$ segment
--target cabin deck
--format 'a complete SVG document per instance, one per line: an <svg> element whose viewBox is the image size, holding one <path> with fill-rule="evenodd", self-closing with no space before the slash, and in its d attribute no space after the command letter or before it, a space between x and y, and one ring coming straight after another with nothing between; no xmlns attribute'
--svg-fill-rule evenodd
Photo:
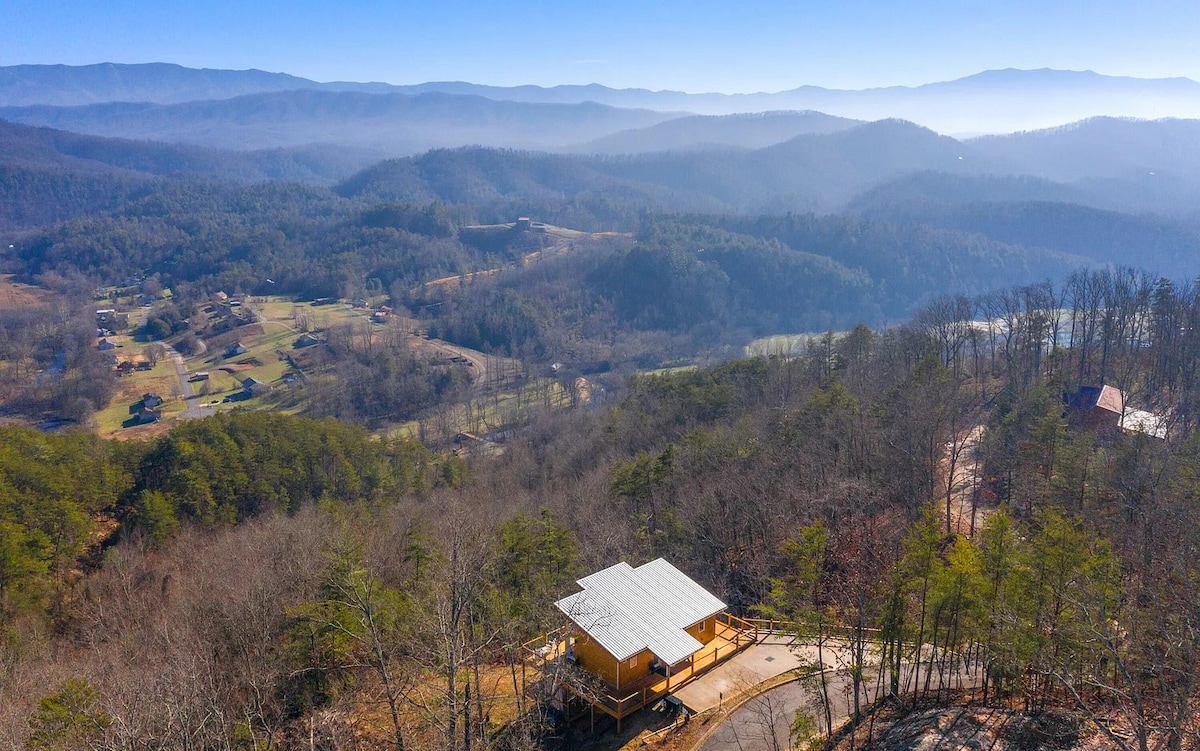
<svg viewBox="0 0 1200 751"><path fill-rule="evenodd" d="M756 625L725 613L718 615L716 633L713 639L667 675L654 673L619 689L606 685L598 696L582 697L593 709L598 709L616 719L619 727L623 718L660 699L755 643L759 637ZM541 675L548 675L550 665L565 658L564 652L566 648L565 629L560 629L525 645L526 662Z"/></svg>

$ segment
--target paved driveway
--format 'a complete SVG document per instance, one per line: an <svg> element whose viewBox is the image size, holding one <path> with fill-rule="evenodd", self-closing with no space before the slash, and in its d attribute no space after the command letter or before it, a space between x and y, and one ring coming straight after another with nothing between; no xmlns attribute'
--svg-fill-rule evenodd
<svg viewBox="0 0 1200 751"><path fill-rule="evenodd" d="M727 698L744 693L752 687L786 672L805 665L815 667L817 663L817 650L815 646L792 647L789 638L769 636L678 690L671 693L695 714L717 707Z"/></svg>
<svg viewBox="0 0 1200 751"><path fill-rule="evenodd" d="M753 697L728 716L698 747L698 751L779 751L790 748L790 727L799 709L808 714L817 732L825 732L823 706L818 686L802 682L792 681ZM850 678L841 670L828 676L832 720L835 728L852 713L853 693ZM952 687L974 687L979 685L979 673L965 673L948 677L944 685ZM870 680L860 687L863 707L874 701L878 682ZM912 666L905 666L902 673L902 684L907 686L913 671ZM932 683L937 686L940 678Z"/></svg>

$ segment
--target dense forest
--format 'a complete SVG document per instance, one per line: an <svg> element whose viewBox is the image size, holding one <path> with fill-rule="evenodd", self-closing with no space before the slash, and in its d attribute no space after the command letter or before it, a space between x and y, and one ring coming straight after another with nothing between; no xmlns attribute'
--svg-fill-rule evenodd
<svg viewBox="0 0 1200 751"><path fill-rule="evenodd" d="M885 665L927 660L935 672L949 649L987 666L984 702L1033 708L1072 706L1119 748L1184 747L1194 743L1200 585L1193 559L1197 544L1197 414L1193 403L1200 311L1196 290L1124 271L1077 274L1062 288L1043 285L933 302L902 327L814 338L802 351L671 374L635 377L612 408L543 411L497 456L435 457L415 443L372 441L360 428L263 414L231 415L188 423L149 443L107 443L77 432L54 435L4 428L3 671L0 729L8 745L34 748L285 747L313 738L329 749L365 743L396 748L531 748L553 743L533 706L504 686L518 645L555 623L551 601L572 590L571 579L620 559L639 563L663 555L743 613L766 612L880 635L883 651L860 651ZM1080 384L1119 383L1133 403L1171 416L1165 440L1135 430L1092 430L1064 405ZM980 467L965 506L951 498L955 464ZM976 310L990 311L991 327L972 326ZM847 665L853 676L880 668ZM896 681L890 691L923 691Z"/></svg>
<svg viewBox="0 0 1200 751"><path fill-rule="evenodd" d="M979 671L981 707L1073 711L1115 749L1197 748L1200 693L1200 518L1200 288L1191 124L1091 121L1063 130L959 141L899 120L861 123L814 117L688 121L601 108L636 143L673 129L765 143L591 156L463 146L375 163L367 150L309 146L248 152L101 138L0 122L0 272L38 287L0 311L0 746L27 749L438 749L468 751L570 748L576 741L519 689L521 645L561 623L553 604L579 577L615 563L667 558L743 615L779 617L810 639L847 641L856 721L860 685L872 678L897 701L952 701L929 682L905 681L903 667L924 664L926 677L964 663ZM297 384L211 417L164 422L128 441L104 440L81 429L119 393L118 364L99 347L118 305L131 353L200 358L242 374L220 354L257 325L254 305L293 309L261 354ZM437 118L454 97L394 94L390 105ZM581 109L500 106L472 104L531 129L522 113L547 111L569 124ZM340 101L371 109L367 92L308 91L332 118ZM1106 385L1120 390L1120 408L1098 420L1084 397ZM98 106L53 117L140 112L141 105ZM745 358L747 343L783 333L762 357ZM314 325L326 304L350 314L337 324ZM197 110L194 104L143 108L162 117ZM271 91L227 106L293 100ZM1119 158L1103 155L1118 135L1131 145ZM775 142L786 121L812 129Z"/></svg>

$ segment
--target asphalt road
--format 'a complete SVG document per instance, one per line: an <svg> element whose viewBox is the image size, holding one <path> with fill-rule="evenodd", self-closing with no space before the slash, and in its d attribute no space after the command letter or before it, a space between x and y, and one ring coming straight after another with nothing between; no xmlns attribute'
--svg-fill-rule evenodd
<svg viewBox="0 0 1200 751"><path fill-rule="evenodd" d="M814 685L812 681L792 681L751 699L736 710L698 747L698 751L785 751L790 748L790 728L798 709L804 709L812 720L817 731L824 732L824 717L818 684ZM833 724L835 728L849 717L853 709L853 696L850 677L839 671L829 676L829 692ZM876 681L872 680L862 690L861 700L864 708L875 698ZM977 675L964 674L962 680L963 687L975 686L979 680ZM957 676L947 676L948 687L958 688ZM902 685L911 677L912 667L906 666ZM938 680L935 674L932 685L936 685Z"/></svg>
<svg viewBox="0 0 1200 751"><path fill-rule="evenodd" d="M194 419L206 417L215 414L215 410L197 404L197 397L189 380L182 356L173 349L168 349L174 363L180 383L181 393L188 407L179 416L183 419Z"/></svg>

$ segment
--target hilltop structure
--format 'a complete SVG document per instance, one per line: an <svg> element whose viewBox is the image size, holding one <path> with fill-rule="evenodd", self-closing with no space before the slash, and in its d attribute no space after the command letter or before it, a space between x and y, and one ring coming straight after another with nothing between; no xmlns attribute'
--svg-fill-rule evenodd
<svg viewBox="0 0 1200 751"><path fill-rule="evenodd" d="M661 557L636 568L622 562L578 580L583 590L554 603L568 620L566 627L546 637L543 645L530 651L543 675L552 674L555 662L579 673L578 680L556 680L550 691L552 704L571 720L585 709L599 710L615 718L619 729L622 718L663 697L756 641L758 632L750 624L726 612L727 605Z"/></svg>
<svg viewBox="0 0 1200 751"><path fill-rule="evenodd" d="M1167 417L1155 413L1129 407L1124 392L1110 385L1104 384L1098 386L1084 386L1068 398L1068 416L1077 426L1101 433L1109 433L1119 430L1142 433L1161 440L1167 437Z"/></svg>

